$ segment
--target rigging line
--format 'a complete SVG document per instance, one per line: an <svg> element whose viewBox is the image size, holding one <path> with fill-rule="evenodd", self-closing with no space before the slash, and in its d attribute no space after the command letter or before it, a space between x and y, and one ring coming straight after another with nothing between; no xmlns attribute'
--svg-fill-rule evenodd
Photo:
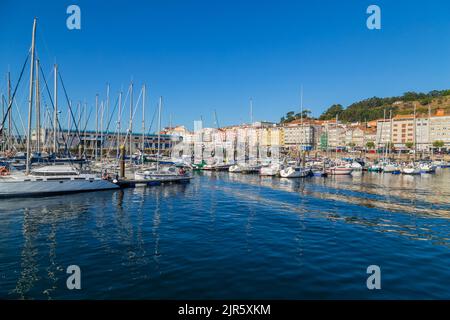
<svg viewBox="0 0 450 320"><path fill-rule="evenodd" d="M156 108L153 114L152 120L150 124L150 126L148 130L148 134L151 134L151 131L154 121L155 118L157 113L157 109Z"/></svg>
<svg viewBox="0 0 450 320"><path fill-rule="evenodd" d="M86 129L92 113L92 108L91 108L89 113L84 127L83 130L84 133L86 132ZM86 148L83 148L83 154L85 159L87 158L86 153ZM84 135L85 141L86 139L86 134L84 134Z"/></svg>
<svg viewBox="0 0 450 320"><path fill-rule="evenodd" d="M127 93L124 100L123 101L122 105L125 106L126 106L127 100L129 96L131 88L129 87L127 91ZM125 110L125 108L122 108L120 116L120 120L122 117L123 113Z"/></svg>
<svg viewBox="0 0 450 320"><path fill-rule="evenodd" d="M20 111L18 111L17 114L19 115L19 119L22 126L23 132L26 132L25 126L22 118L21 115ZM16 101L14 101L15 104L17 109L18 109L18 106ZM13 124L15 122L13 118L12 120Z"/></svg>
<svg viewBox="0 0 450 320"><path fill-rule="evenodd" d="M42 76L44 81L47 93L49 97L52 108L52 111L56 110L55 109L54 103L51 95L49 89L48 84L45 77L41 64L39 64L41 71ZM62 134L62 138L64 143L65 151L68 155L70 159L71 158L70 151L67 145L66 139L64 138L64 134ZM57 117L58 127L60 132L63 132L62 129L59 119L59 117ZM59 140L58 138L57 140L58 146L60 145ZM53 128L53 123L52 126Z"/></svg>
<svg viewBox="0 0 450 320"><path fill-rule="evenodd" d="M118 96L116 99L115 105L113 109L113 112L112 112L107 125L106 132L110 131L109 130L110 125L113 118L114 113L117 108L118 104Z"/></svg>
<svg viewBox="0 0 450 320"><path fill-rule="evenodd" d="M136 103L133 114L132 113L131 121L135 120L134 119L135 114L138 106L139 105L142 94L142 90L141 89L140 94ZM127 141L129 135L131 138L131 128L129 125L127 132L127 136L126 134L124 142L125 141ZM130 123L131 125L131 122Z"/></svg>
<svg viewBox="0 0 450 320"><path fill-rule="evenodd" d="M115 111L118 105L118 101L119 99L117 96L116 101L116 103L112 113L111 118L108 123L107 130L106 129L107 133L109 131L109 127L113 117ZM118 132L118 123L117 121L116 130L114 132L114 136L112 140L114 141L115 137L116 139L116 135ZM109 154L112 151L113 147L113 146L111 143L108 149ZM119 143L119 141L116 142Z"/></svg>
<svg viewBox="0 0 450 320"><path fill-rule="evenodd" d="M8 107L4 116L2 122L0 126L0 135L3 131L5 122L12 107L12 100L13 102L20 82L20 81L22 78L25 68L29 58L30 52L31 51L29 51L23 66L18 80L16 85L12 96L11 97L11 101L8 102Z"/></svg>
<svg viewBox="0 0 450 320"><path fill-rule="evenodd" d="M68 105L71 117L75 126L75 132L80 142L81 140L81 139L78 133L78 127L77 123L73 114L71 105L64 83L60 72L58 70L59 79L60 77L62 87L64 91L66 99L66 101Z"/></svg>

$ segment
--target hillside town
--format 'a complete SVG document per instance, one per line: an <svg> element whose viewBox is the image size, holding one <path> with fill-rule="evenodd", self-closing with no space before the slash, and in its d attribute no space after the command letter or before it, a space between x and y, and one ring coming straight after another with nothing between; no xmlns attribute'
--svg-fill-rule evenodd
<svg viewBox="0 0 450 320"><path fill-rule="evenodd" d="M349 123L340 122L338 118L332 120L298 119L287 123L279 124L271 122L257 122L220 128L204 128L202 121L194 121L194 131L189 131L185 126L167 127L162 133L172 136L174 141L182 141L187 144L199 141L206 143L235 143L238 137L263 147L281 147L287 150L300 147L304 151L318 150L325 151L349 151L356 150L375 151L380 149L389 148L398 152L416 151L421 152L450 150L450 114L446 114L443 109L438 109L434 114L424 115L398 115L388 118L375 120L364 123L359 122Z"/></svg>

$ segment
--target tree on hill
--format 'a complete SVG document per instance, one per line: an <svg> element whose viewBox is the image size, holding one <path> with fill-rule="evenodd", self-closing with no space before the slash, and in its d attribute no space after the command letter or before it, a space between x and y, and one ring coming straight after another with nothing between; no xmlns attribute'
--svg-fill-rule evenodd
<svg viewBox="0 0 450 320"><path fill-rule="evenodd" d="M337 115L343 112L343 106L340 104L334 104L328 108L320 117L319 119L322 120L329 120L335 118L336 116Z"/></svg>
<svg viewBox="0 0 450 320"><path fill-rule="evenodd" d="M301 118L306 119L311 118L311 112L309 109L305 109L301 112L303 113L297 113L296 115L294 111L290 111L284 116L280 119L280 122L283 123L290 122L294 120L301 119Z"/></svg>

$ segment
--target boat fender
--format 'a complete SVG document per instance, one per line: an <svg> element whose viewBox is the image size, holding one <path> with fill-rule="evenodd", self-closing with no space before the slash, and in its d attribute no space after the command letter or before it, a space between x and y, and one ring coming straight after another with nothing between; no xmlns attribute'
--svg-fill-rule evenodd
<svg viewBox="0 0 450 320"><path fill-rule="evenodd" d="M0 167L0 174L1 176L5 176L9 175L9 170L5 167Z"/></svg>

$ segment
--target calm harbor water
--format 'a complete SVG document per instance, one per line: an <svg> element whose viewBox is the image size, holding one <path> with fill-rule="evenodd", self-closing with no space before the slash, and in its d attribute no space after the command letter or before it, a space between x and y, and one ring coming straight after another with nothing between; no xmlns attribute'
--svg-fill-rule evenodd
<svg viewBox="0 0 450 320"><path fill-rule="evenodd" d="M294 180L225 173L198 173L190 184L143 188L33 199L0 200L0 299L147 299L248 298L297 299L312 298L343 299L347 298L378 299L450 299L450 169L441 169L434 175L411 176L369 173L360 176L320 178ZM68 290L66 286L66 267L77 264L81 269L82 290ZM377 264L381 269L382 290L368 290L366 286L366 267Z"/></svg>

